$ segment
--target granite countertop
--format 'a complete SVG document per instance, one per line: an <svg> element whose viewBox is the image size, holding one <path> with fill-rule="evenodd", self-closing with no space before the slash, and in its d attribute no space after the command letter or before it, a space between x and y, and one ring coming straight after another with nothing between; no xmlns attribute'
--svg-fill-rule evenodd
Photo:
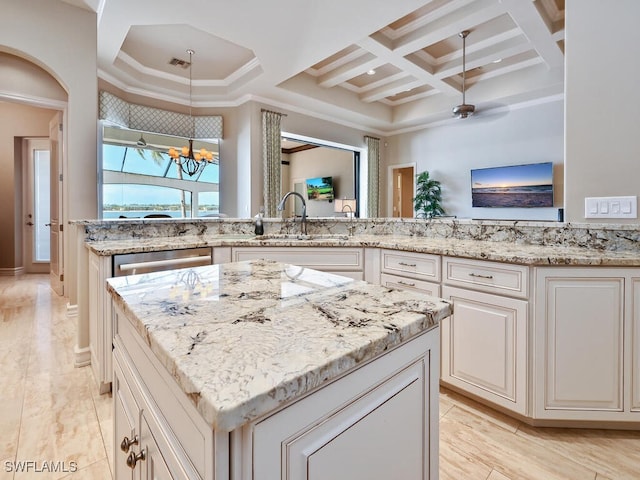
<svg viewBox="0 0 640 480"><path fill-rule="evenodd" d="M86 242L87 248L99 255L110 255L171 249L178 249L209 246L250 246L323 247L373 247L495 261L527 265L621 266L640 266L640 251L608 250L557 245L530 245L524 243L453 239L403 235L381 235L361 234L353 236L341 235L312 235L302 238L291 235L257 237L253 235L239 235L186 235L167 237L154 237Z"/></svg>
<svg viewBox="0 0 640 480"><path fill-rule="evenodd" d="M141 336L207 422L216 430L230 431L314 389L407 340L437 326L438 322L452 313L451 305L444 300L389 288L297 266L259 260L160 272L109 279L107 287L117 304L121 306Z"/></svg>

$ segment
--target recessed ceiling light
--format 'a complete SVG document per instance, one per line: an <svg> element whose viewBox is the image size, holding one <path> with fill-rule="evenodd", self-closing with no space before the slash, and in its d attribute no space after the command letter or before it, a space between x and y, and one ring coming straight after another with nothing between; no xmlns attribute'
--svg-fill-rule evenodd
<svg viewBox="0 0 640 480"><path fill-rule="evenodd" d="M374 69L370 69L367 73L367 75L375 75L376 71Z"/></svg>
<svg viewBox="0 0 640 480"><path fill-rule="evenodd" d="M492 63L500 63L503 59L501 58L499 58L495 60L494 59Z"/></svg>

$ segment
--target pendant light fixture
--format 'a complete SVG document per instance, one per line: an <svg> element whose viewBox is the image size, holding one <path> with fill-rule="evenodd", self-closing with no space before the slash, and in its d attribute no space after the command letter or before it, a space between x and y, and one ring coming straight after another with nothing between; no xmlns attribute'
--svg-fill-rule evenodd
<svg viewBox="0 0 640 480"><path fill-rule="evenodd" d="M465 92L466 70L466 38L471 31L465 30L461 32L460 31L459 35L462 39L463 43L462 48L462 68L463 66L462 75L462 104L455 106L452 111L454 116L458 118L466 118L472 115L475 111L475 106L470 104L466 104Z"/></svg>
<svg viewBox="0 0 640 480"><path fill-rule="evenodd" d="M193 144L195 134L195 123L192 114L192 58L195 52L194 50L188 48L187 52L189 55L189 114L191 126L191 136L188 140L188 146L176 147L169 148L168 154L172 159L181 169L184 173L190 176L194 176L202 171L208 163L214 163L213 153L203 148L194 153Z"/></svg>

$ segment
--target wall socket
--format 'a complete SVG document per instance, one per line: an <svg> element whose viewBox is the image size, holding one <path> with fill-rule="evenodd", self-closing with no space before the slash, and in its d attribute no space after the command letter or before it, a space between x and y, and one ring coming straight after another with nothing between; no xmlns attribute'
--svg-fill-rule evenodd
<svg viewBox="0 0 640 480"><path fill-rule="evenodd" d="M623 196L619 197L585 197L585 218L608 218L633 219L637 219L637 196Z"/></svg>

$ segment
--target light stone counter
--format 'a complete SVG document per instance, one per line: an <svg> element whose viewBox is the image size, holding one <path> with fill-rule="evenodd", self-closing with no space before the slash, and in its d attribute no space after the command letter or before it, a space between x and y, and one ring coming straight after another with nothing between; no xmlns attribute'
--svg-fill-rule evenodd
<svg viewBox="0 0 640 480"><path fill-rule="evenodd" d="M440 299L422 296L296 266L264 261L252 261L161 272L109 279L107 288L141 336L203 417L215 430L230 431L313 390L412 338L433 328L452 313L450 304Z"/></svg>
<svg viewBox="0 0 640 480"><path fill-rule="evenodd" d="M99 255L107 255L209 246L277 246L320 247L334 247L347 246L384 248L423 253L427 253L528 265L620 266L640 266L640 249L616 250L559 245L535 245L510 241L494 241L402 235L388 235L358 234L353 236L341 235L311 235L304 239L286 235L260 238L250 234L234 234L210 235L195 235L157 236L129 239L87 241L87 248Z"/></svg>

